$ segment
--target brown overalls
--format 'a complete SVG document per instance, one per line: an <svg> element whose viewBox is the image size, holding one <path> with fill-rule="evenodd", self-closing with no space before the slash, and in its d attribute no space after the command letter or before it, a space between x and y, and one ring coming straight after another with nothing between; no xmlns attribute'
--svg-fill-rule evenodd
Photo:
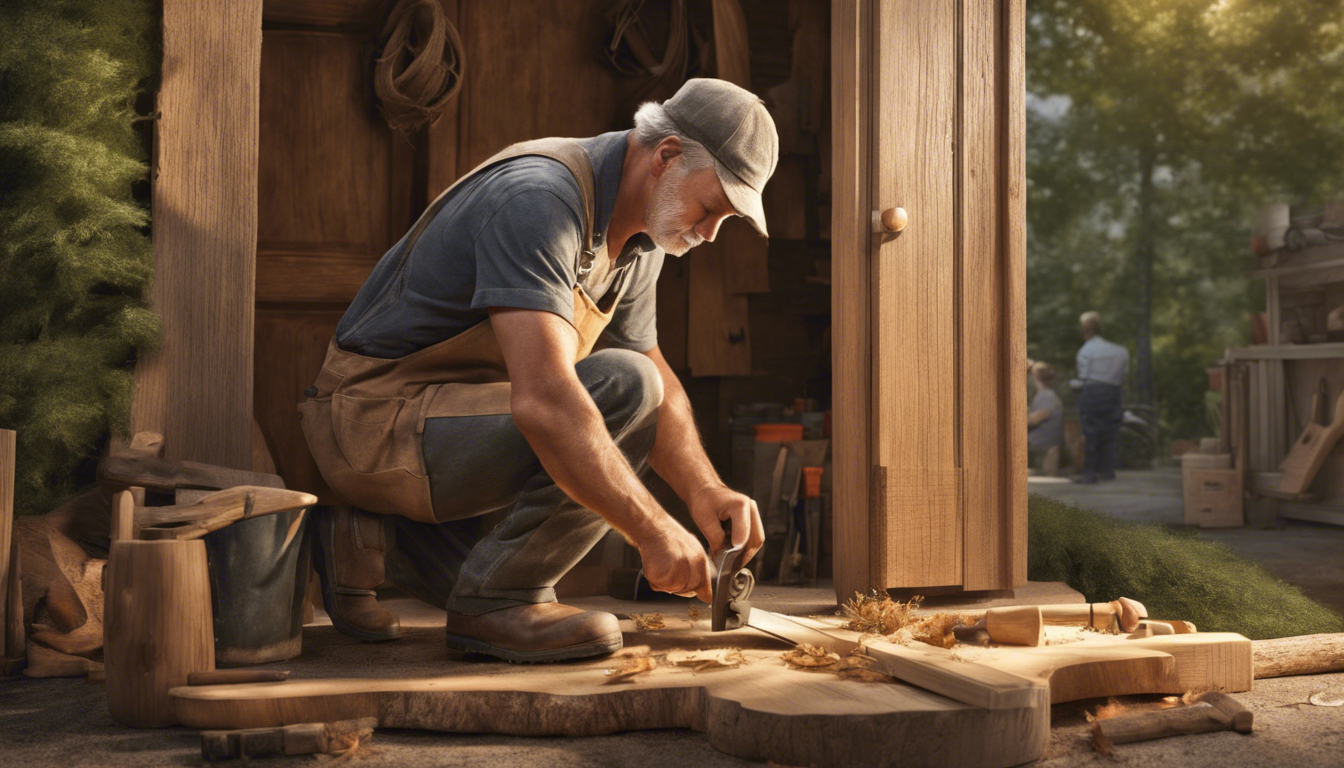
<svg viewBox="0 0 1344 768"><path fill-rule="evenodd" d="M425 523L437 523L422 446L425 421L430 418L509 414L510 385L506 366L489 318L442 342L397 359L372 358L340 350L334 339L307 401L298 406L306 440L320 472L332 490L347 503L367 511L398 515ZM578 182L584 205L584 260L607 258L604 246L593 253L594 183L591 161L581 146L573 139L544 139L513 145L486 161L438 197L418 219L400 253L404 263L422 232L446 201L450 191L468 177L505 159L538 154L563 162ZM620 279L615 300L604 313L580 286L574 286L574 323L579 341L575 363L587 357L609 322L629 281ZM328 494L323 503L340 503Z"/></svg>

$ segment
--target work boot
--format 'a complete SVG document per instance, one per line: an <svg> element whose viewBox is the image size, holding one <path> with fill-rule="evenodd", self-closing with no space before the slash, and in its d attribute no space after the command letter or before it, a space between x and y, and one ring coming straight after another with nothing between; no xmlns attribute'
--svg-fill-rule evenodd
<svg viewBox="0 0 1344 768"><path fill-rule="evenodd" d="M623 646L623 639L616 616L606 612L586 611L557 603L540 603L511 607L476 615L468 615L449 611L447 615L447 646L460 651L490 655L513 662L549 662L610 654Z"/></svg>
<svg viewBox="0 0 1344 768"><path fill-rule="evenodd" d="M342 506L329 506L315 509L313 558L320 580L324 607L336 629L345 635L367 642L385 641L400 637L399 616L377 603L375 590L384 581L385 531L383 517Z"/></svg>

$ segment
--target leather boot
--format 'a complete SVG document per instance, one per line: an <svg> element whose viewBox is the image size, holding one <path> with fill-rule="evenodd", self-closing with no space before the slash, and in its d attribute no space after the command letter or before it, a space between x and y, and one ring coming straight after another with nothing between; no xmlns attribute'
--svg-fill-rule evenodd
<svg viewBox="0 0 1344 768"><path fill-rule="evenodd" d="M319 574L324 607L336 629L345 635L367 642L390 640L400 636L398 616L377 602L375 589L384 581L385 523L384 517L341 506L317 508L313 553L314 566Z"/></svg>
<svg viewBox="0 0 1344 768"><path fill-rule="evenodd" d="M490 655L513 662L548 662L610 654L623 646L623 639L617 618L609 613L582 610L557 603L541 603L511 607L476 615L461 614L449 611L447 615L447 647L461 651Z"/></svg>

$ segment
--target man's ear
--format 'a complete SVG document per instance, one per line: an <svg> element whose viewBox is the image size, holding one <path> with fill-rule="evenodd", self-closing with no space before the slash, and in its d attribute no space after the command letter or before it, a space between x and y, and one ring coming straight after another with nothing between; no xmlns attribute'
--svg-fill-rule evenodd
<svg viewBox="0 0 1344 768"><path fill-rule="evenodd" d="M683 144L677 136L667 136L654 147L651 160L651 173L656 178L662 175L674 159L682 155L683 151Z"/></svg>

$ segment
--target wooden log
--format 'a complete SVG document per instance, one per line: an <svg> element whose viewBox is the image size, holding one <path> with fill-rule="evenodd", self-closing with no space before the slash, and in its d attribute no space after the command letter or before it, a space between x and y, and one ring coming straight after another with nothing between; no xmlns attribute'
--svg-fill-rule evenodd
<svg viewBox="0 0 1344 768"><path fill-rule="evenodd" d="M285 488L283 480L276 475L233 469L195 462L162 458L145 451L124 450L113 453L101 462L98 469L98 481L105 489L114 491L136 486L166 492L181 488L217 490L243 485Z"/></svg>
<svg viewBox="0 0 1344 768"><path fill-rule="evenodd" d="M107 569L104 650L109 711L115 720L131 727L165 727L178 723L168 689L188 684L189 673L214 669L214 640L205 546L201 540L129 541L113 542Z"/></svg>
<svg viewBox="0 0 1344 768"><path fill-rule="evenodd" d="M27 664L23 671L24 675L31 678L75 677L101 673L103 669L103 664L84 657L65 654L47 647L39 643L34 643L29 646Z"/></svg>
<svg viewBox="0 0 1344 768"><path fill-rule="evenodd" d="M16 431L0 428L0 659L9 658L7 639L9 632L9 625L14 619L8 605L11 553L13 549L13 503L16 451ZM21 623L23 615L20 611L18 619Z"/></svg>
<svg viewBox="0 0 1344 768"><path fill-rule="evenodd" d="M1161 710L1095 721L1092 726L1094 738L1101 737L1113 744L1125 743L1192 734L1228 730L1231 726L1231 719L1210 704L1197 704L1192 706Z"/></svg>
<svg viewBox="0 0 1344 768"><path fill-rule="evenodd" d="M1344 633L1331 634L1321 634L1253 641L1254 678L1258 679L1275 677L1344 671Z"/></svg>
<svg viewBox="0 0 1344 768"><path fill-rule="evenodd" d="M378 724L377 718L367 717L358 719L324 723L308 723L266 728L202 731L202 757L209 761L233 759L246 759L279 755L328 754L347 751L369 738Z"/></svg>
<svg viewBox="0 0 1344 768"><path fill-rule="evenodd" d="M1197 696L1196 701L1208 703L1229 717L1233 729L1242 733L1252 733L1254 714L1234 698L1224 693L1216 691L1210 691Z"/></svg>

